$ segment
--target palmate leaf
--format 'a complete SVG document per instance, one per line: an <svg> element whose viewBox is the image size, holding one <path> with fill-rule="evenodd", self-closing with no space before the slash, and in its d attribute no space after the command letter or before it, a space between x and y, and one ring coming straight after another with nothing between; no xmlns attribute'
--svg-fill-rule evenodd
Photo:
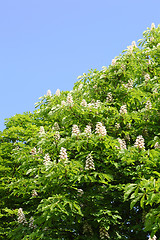
<svg viewBox="0 0 160 240"><path fill-rule="evenodd" d="M130 194L134 191L137 186L137 184L128 184L128 186L127 184L125 188L124 199L125 201L129 198Z"/></svg>

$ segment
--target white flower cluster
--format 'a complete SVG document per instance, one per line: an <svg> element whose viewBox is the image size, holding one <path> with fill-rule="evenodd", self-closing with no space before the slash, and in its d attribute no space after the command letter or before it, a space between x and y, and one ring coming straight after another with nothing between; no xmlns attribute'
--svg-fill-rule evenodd
<svg viewBox="0 0 160 240"><path fill-rule="evenodd" d="M132 41L132 47L138 48L137 47L136 42L134 41Z"/></svg>
<svg viewBox="0 0 160 240"><path fill-rule="evenodd" d="M66 104L66 103L63 99L61 102L61 106L65 106Z"/></svg>
<svg viewBox="0 0 160 240"><path fill-rule="evenodd" d="M131 127L131 123L127 123L127 125L126 125L129 130Z"/></svg>
<svg viewBox="0 0 160 240"><path fill-rule="evenodd" d="M150 77L148 73L147 74L146 73L144 77L146 82L150 80Z"/></svg>
<svg viewBox="0 0 160 240"><path fill-rule="evenodd" d="M126 134L124 138L126 138L124 139L130 141L130 137L128 133L127 136Z"/></svg>
<svg viewBox="0 0 160 240"><path fill-rule="evenodd" d="M115 123L115 128L118 129L120 128L120 124L119 123Z"/></svg>
<svg viewBox="0 0 160 240"><path fill-rule="evenodd" d="M20 209L19 207L18 212L18 220L17 218L18 222L18 223L25 224L27 223L25 216L21 207Z"/></svg>
<svg viewBox="0 0 160 240"><path fill-rule="evenodd" d="M37 151L36 153L36 148L35 146L32 150L31 148L31 153L30 151L31 155L36 155Z"/></svg>
<svg viewBox="0 0 160 240"><path fill-rule="evenodd" d="M54 137L57 142L60 138L60 134L59 131L57 131L54 133Z"/></svg>
<svg viewBox="0 0 160 240"><path fill-rule="evenodd" d="M55 96L60 96L60 89L57 89L55 94L57 95Z"/></svg>
<svg viewBox="0 0 160 240"><path fill-rule="evenodd" d="M85 192L81 189L78 189L77 192L78 192L78 196L80 196L81 197L84 193Z"/></svg>
<svg viewBox="0 0 160 240"><path fill-rule="evenodd" d="M160 148L160 146L158 142L156 142L154 146L155 150L156 149Z"/></svg>
<svg viewBox="0 0 160 240"><path fill-rule="evenodd" d="M145 147L144 139L141 134L140 136L138 136L134 145L136 148L142 149L146 148Z"/></svg>
<svg viewBox="0 0 160 240"><path fill-rule="evenodd" d="M86 221L83 226L83 234L84 234L88 233L86 234L90 233L88 234L93 235L93 232L91 227Z"/></svg>
<svg viewBox="0 0 160 240"><path fill-rule="evenodd" d="M121 67L122 70L126 70L126 65L122 64Z"/></svg>
<svg viewBox="0 0 160 240"><path fill-rule="evenodd" d="M106 229L104 228L106 227L100 227L100 231L99 229L100 235L100 239L103 239L110 238L110 237Z"/></svg>
<svg viewBox="0 0 160 240"><path fill-rule="evenodd" d="M112 59L112 61L111 65L114 66L116 63L117 59L113 58L115 59Z"/></svg>
<svg viewBox="0 0 160 240"><path fill-rule="evenodd" d="M152 108L152 105L150 101L147 101L145 106L145 110L146 109L148 110Z"/></svg>
<svg viewBox="0 0 160 240"><path fill-rule="evenodd" d="M45 134L45 131L43 126L40 126L40 128L39 135L42 136Z"/></svg>
<svg viewBox="0 0 160 240"><path fill-rule="evenodd" d="M45 164L43 165L46 165L51 162L50 159L51 161L49 154L47 154L49 153L45 154L43 163Z"/></svg>
<svg viewBox="0 0 160 240"><path fill-rule="evenodd" d="M155 24L153 22L151 25L151 30L155 29Z"/></svg>
<svg viewBox="0 0 160 240"><path fill-rule="evenodd" d="M120 114L122 115L127 113L127 109L126 105L122 105L120 109Z"/></svg>
<svg viewBox="0 0 160 240"><path fill-rule="evenodd" d="M123 150L121 149L126 149L126 143L124 139L122 139L118 138L118 140L120 144L120 149Z"/></svg>
<svg viewBox="0 0 160 240"><path fill-rule="evenodd" d="M106 98L106 102L112 102L113 100L112 93L110 92L109 91Z"/></svg>
<svg viewBox="0 0 160 240"><path fill-rule="evenodd" d="M97 85L94 85L93 88L96 89L97 89Z"/></svg>
<svg viewBox="0 0 160 240"><path fill-rule="evenodd" d="M91 170L91 169L95 170L94 161L91 154L92 153L88 154L87 158L86 156L85 170Z"/></svg>
<svg viewBox="0 0 160 240"><path fill-rule="evenodd" d="M52 128L53 131L57 131L60 130L59 124L56 122L55 122Z"/></svg>
<svg viewBox="0 0 160 240"><path fill-rule="evenodd" d="M73 103L73 99L71 94L69 93L68 92L67 98L67 102L68 104L72 104Z"/></svg>
<svg viewBox="0 0 160 240"><path fill-rule="evenodd" d="M152 239L150 236L148 240L156 240L157 238L155 234Z"/></svg>
<svg viewBox="0 0 160 240"><path fill-rule="evenodd" d="M133 52L133 46L131 45L127 47L128 51L128 54L132 54Z"/></svg>
<svg viewBox="0 0 160 240"><path fill-rule="evenodd" d="M124 87L128 89L132 89L133 87L133 81L134 80L130 79L127 84L123 84Z"/></svg>
<svg viewBox="0 0 160 240"><path fill-rule="evenodd" d="M48 90L47 92L47 96L51 97L51 90Z"/></svg>
<svg viewBox="0 0 160 240"><path fill-rule="evenodd" d="M43 154L43 150L40 148L38 148L38 152L39 154Z"/></svg>
<svg viewBox="0 0 160 240"><path fill-rule="evenodd" d="M76 136L80 134L80 131L77 125L74 124L72 127L72 136Z"/></svg>
<svg viewBox="0 0 160 240"><path fill-rule="evenodd" d="M32 217L30 217L29 222L29 228L34 229L38 226L34 225L34 218Z"/></svg>
<svg viewBox="0 0 160 240"><path fill-rule="evenodd" d="M78 92L79 91L82 89L83 85L84 84L80 84L78 88Z"/></svg>
<svg viewBox="0 0 160 240"><path fill-rule="evenodd" d="M98 107L100 107L100 100L97 100L94 105L94 106L97 110Z"/></svg>
<svg viewBox="0 0 160 240"><path fill-rule="evenodd" d="M34 190L36 189L32 190L32 197L34 197L38 196L38 194L36 190Z"/></svg>
<svg viewBox="0 0 160 240"><path fill-rule="evenodd" d="M60 159L64 159L67 160L68 159L67 154L66 150L67 151L65 148L61 147L59 158L60 156Z"/></svg>
<svg viewBox="0 0 160 240"><path fill-rule="evenodd" d="M81 103L81 106L86 107L87 105L87 103L85 99L83 99Z"/></svg>
<svg viewBox="0 0 160 240"><path fill-rule="evenodd" d="M96 129L95 133L102 136L105 136L107 133L105 126L103 126L101 122L98 122L96 125Z"/></svg>
<svg viewBox="0 0 160 240"><path fill-rule="evenodd" d="M84 134L90 135L91 133L91 126L89 125L88 124L85 128L84 132L86 133Z"/></svg>

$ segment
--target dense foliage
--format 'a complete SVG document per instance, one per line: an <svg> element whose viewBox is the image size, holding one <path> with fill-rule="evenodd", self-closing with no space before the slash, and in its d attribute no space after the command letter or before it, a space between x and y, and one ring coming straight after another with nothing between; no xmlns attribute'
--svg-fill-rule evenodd
<svg viewBox="0 0 160 240"><path fill-rule="evenodd" d="M13 239L18 240L37 239L57 239L61 240L82 239L114 239L144 240L149 238L156 239L160 236L160 119L160 25L156 29L153 23L143 34L143 39L139 40L137 48L135 41L118 57L112 60L112 64L108 67L103 67L101 71L93 70L79 77L72 91L57 92L53 96L49 90L36 105L36 110L32 113L17 114L11 118L6 120L6 128L0 134L0 201L1 205L0 222L0 239Z"/></svg>

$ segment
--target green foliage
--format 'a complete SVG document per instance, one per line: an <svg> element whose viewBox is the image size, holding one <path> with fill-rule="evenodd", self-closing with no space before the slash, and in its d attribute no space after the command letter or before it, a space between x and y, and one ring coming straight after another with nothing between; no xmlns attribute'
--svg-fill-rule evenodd
<svg viewBox="0 0 160 240"><path fill-rule="evenodd" d="M138 48L133 42L120 56L113 60L109 67L103 67L101 71L93 70L79 77L71 92L57 92L53 96L49 92L36 103L36 109L33 113L18 114L11 118L6 120L6 129L0 133L0 201L1 205L0 222L0 238L5 240L12 239L18 240L39 239L79 240L86 239L96 240L101 239L147 239L149 235L160 237L160 161L160 126L159 122L160 114L160 26L146 30L143 35L144 39L140 40Z"/></svg>

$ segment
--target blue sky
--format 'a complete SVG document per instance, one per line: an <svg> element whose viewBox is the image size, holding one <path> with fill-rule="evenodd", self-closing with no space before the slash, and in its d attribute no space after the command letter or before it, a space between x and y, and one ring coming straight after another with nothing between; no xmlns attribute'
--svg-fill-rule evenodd
<svg viewBox="0 0 160 240"><path fill-rule="evenodd" d="M113 58L121 53L134 40L136 41L141 38L144 30L154 22L156 26L160 23L160 0L136 0L132 1L126 0L116 0L112 1L104 0L23 0L6 0L0 2L0 81L1 85L0 104L0 130L4 130L4 119L9 118L17 113L22 113L28 111L33 112L35 102L50 89L54 94L58 87L61 90L71 90L78 77L92 68L100 70L102 66L108 66Z"/></svg>

